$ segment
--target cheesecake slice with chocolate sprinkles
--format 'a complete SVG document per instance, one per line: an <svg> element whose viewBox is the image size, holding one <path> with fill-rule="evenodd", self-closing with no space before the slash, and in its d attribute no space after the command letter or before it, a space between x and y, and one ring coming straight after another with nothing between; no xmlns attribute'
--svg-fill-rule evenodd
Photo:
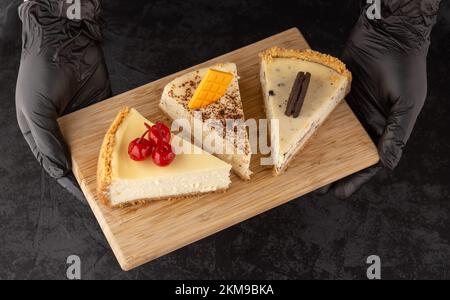
<svg viewBox="0 0 450 300"><path fill-rule="evenodd" d="M219 154L212 145L203 144L204 150L231 164L235 173L244 180L249 180L252 173L250 169L251 157L252 154L248 134L245 125L245 117L239 88L237 68L234 62L214 65L185 74L175 79L167 85L164 89L159 106L165 113L174 120L188 120L192 129L196 128L194 118L197 114L201 115L203 124L207 124L210 120L221 122L224 128L223 132L211 129L204 125L202 130L203 140L207 139L216 141L221 140L224 149ZM233 75L227 89L222 97L216 101L214 101L203 107L192 108L189 105L202 81L208 73L209 69ZM230 129L227 125L228 120L236 121L236 126ZM233 150L228 154L228 149Z"/></svg>

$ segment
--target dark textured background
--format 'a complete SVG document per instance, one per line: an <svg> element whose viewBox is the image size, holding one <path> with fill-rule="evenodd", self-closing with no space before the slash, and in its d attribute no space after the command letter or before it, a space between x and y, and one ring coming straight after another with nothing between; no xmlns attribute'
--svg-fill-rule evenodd
<svg viewBox="0 0 450 300"><path fill-rule="evenodd" d="M340 201L331 196L307 196L127 273L121 271L92 213L46 176L39 168L20 133L15 119L14 94L20 51L20 27L16 11L19 0L0 0L0 267L0 279L64 279L66 270L65 259L73 253L82 258L82 276L86 279L364 279L366 270L365 259L374 253L382 258L384 279L450 279L450 139L449 135L450 93L450 6L448 2L442 4L440 20L433 33L433 41L429 59L429 97L400 167L392 174L384 173L366 186L350 200ZM120 93L295 26L301 29L313 48L338 56L359 13L359 1L287 1L273 0L181 1L130 1L104 0L103 4L106 24L104 47L115 93Z"/></svg>

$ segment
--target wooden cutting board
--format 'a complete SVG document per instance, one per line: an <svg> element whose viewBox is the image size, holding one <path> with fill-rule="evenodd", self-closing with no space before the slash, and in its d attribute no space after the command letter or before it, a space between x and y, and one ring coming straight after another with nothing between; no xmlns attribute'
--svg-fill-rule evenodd
<svg viewBox="0 0 450 300"><path fill-rule="evenodd" d="M287 31L176 74L172 75L61 118L60 123L61 129L72 154L74 172L103 231L122 268L129 270L281 205L317 189L377 163L379 159L376 148L346 103L342 103L335 111L283 176L272 178L272 171L259 166L259 155L253 156L252 169L255 173L250 182L244 182L233 175L231 188L227 193L208 195L185 200L155 202L140 208L111 209L98 202L96 191L96 168L99 151L104 135L120 109L124 106L132 106L152 121L168 121L158 109L158 104L164 86L175 77L196 68L212 65L217 62L233 62L237 64L245 113L247 118L265 118L259 78L259 60L258 53L273 46L302 49L308 48L308 44L296 28Z"/></svg>

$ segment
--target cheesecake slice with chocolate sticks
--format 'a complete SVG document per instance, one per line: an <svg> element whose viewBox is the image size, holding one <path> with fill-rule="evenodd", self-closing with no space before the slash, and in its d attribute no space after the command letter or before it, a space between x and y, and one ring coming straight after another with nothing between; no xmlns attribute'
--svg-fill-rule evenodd
<svg viewBox="0 0 450 300"><path fill-rule="evenodd" d="M285 172L292 160L299 152L322 124L349 92L351 87L352 75L341 61L331 56L310 50L301 50L284 49L276 47L261 53L261 79L266 113L269 120L279 120L279 130L272 132L272 156L274 167L274 174L279 175Z"/></svg>

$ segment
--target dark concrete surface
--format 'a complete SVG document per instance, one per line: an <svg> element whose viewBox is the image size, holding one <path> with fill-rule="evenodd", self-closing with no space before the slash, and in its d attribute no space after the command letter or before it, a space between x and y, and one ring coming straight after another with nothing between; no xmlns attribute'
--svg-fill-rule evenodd
<svg viewBox="0 0 450 300"><path fill-rule="evenodd" d="M82 258L82 279L365 279L367 257L376 253L382 260L383 279L450 279L450 98L450 6L448 2L442 4L439 24L435 27L429 61L429 97L399 168L393 174L383 173L347 201L340 201L329 195L324 196L310 195L248 221L130 272L121 271L91 211L79 203L43 173L28 148L20 133L15 119L14 94L20 51L20 25L15 11L19 0L0 0L0 279L66 279L66 257L75 253ZM103 4L106 24L104 47L115 93L120 93L292 27L299 27L314 48L338 56L358 15L360 1L274 1L270 0L184 1L132 1L104 0Z"/></svg>

